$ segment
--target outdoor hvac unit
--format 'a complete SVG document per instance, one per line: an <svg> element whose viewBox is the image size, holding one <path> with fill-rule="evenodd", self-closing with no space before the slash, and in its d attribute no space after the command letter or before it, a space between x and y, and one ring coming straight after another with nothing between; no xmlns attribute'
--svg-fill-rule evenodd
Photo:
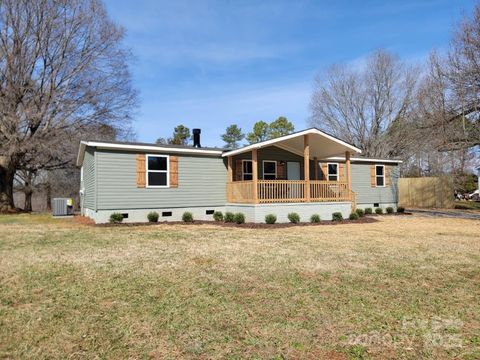
<svg viewBox="0 0 480 360"><path fill-rule="evenodd" d="M73 215L73 200L70 198L53 198L52 201L52 208L53 216L66 216Z"/></svg>

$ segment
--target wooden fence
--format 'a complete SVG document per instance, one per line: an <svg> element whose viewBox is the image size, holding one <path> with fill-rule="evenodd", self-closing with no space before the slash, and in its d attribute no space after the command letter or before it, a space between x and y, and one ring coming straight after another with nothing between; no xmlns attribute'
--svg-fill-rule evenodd
<svg viewBox="0 0 480 360"><path fill-rule="evenodd" d="M454 208L454 192L452 179L448 177L423 177L421 178L400 178L398 183L399 195L399 206L406 207L429 208Z"/></svg>

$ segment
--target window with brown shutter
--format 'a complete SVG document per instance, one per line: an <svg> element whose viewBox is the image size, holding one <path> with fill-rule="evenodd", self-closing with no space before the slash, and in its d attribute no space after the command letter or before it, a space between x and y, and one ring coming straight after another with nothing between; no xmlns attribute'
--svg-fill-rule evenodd
<svg viewBox="0 0 480 360"><path fill-rule="evenodd" d="M137 187L140 188L145 188L146 186L146 155L144 154L137 154L136 157L136 170L137 178L136 176L137 182Z"/></svg>

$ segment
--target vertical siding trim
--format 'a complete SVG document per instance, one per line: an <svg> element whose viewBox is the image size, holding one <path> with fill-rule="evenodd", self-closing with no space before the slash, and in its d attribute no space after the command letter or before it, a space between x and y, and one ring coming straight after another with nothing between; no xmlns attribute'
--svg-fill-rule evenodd
<svg viewBox="0 0 480 360"><path fill-rule="evenodd" d="M98 170L97 157L98 157L96 149L94 151L94 156L93 160L94 166L94 190L95 194L94 199L94 209L96 213L98 209L98 178L97 174Z"/></svg>

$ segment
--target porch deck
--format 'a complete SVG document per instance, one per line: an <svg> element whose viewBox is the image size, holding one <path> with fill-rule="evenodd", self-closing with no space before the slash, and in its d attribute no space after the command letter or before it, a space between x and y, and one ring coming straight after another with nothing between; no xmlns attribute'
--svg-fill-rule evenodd
<svg viewBox="0 0 480 360"><path fill-rule="evenodd" d="M340 181L333 181L311 180L307 181L301 180L251 180L249 181L231 181L227 183L227 200L231 203L249 204L262 203L287 203L310 202L339 202L350 201L354 207L355 199L355 193L351 191L348 182ZM255 182L257 188L255 192Z"/></svg>

